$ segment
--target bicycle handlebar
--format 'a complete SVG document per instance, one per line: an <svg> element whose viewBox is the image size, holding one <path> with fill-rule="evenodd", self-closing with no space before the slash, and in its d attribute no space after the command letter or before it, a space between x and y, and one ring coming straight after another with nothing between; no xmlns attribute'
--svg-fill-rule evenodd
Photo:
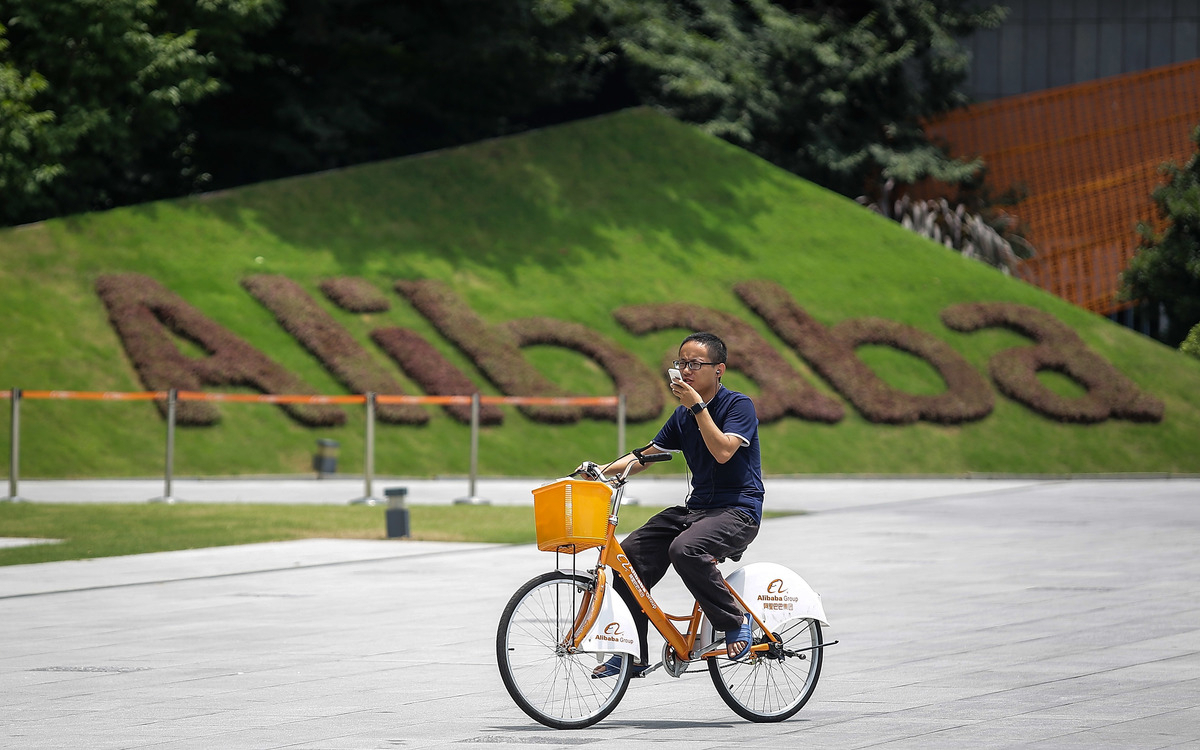
<svg viewBox="0 0 1200 750"><path fill-rule="evenodd" d="M659 453L657 454L644 455L638 456L638 461L642 464L669 461L673 459L673 455L669 453Z"/></svg>
<svg viewBox="0 0 1200 750"><path fill-rule="evenodd" d="M633 461L629 462L618 477L608 477L604 475L599 465L589 461L584 461L570 476L582 475L587 478L608 483L614 483L623 484L626 480L634 465ZM639 449L632 452L639 465L669 461L673 459L673 455L669 453L661 453L642 455Z"/></svg>

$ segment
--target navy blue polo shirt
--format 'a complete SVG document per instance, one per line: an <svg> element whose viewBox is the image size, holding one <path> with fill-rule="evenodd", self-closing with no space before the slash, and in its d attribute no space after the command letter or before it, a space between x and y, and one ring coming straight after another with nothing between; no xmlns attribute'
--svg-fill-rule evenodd
<svg viewBox="0 0 1200 750"><path fill-rule="evenodd" d="M718 463L705 445L694 414L681 404L672 414L654 439L653 444L661 450L682 452L692 474L692 488L686 507L695 509L733 507L746 508L760 523L764 494L758 433L758 420L752 400L744 394L719 386L717 393L706 407L719 430L740 438L742 445L725 464Z"/></svg>

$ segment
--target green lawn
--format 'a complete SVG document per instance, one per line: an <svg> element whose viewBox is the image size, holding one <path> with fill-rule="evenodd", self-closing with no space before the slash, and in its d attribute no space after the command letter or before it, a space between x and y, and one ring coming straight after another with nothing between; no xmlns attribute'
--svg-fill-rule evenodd
<svg viewBox="0 0 1200 750"><path fill-rule="evenodd" d="M386 539L385 511L382 507L318 505L190 504L60 504L0 503L0 536L62 540L54 543L0 549L0 566L311 538ZM528 544L535 542L533 506L493 506L477 505L425 506L409 506L412 540ZM633 505L621 508L621 532L636 528L661 508ZM766 514L768 518L795 514L774 512Z"/></svg>

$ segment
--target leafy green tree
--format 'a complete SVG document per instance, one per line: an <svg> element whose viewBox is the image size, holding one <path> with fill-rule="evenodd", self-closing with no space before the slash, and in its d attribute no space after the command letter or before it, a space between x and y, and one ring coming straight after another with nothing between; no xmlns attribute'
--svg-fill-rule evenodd
<svg viewBox="0 0 1200 750"><path fill-rule="evenodd" d="M613 25L612 35L640 99L748 149L793 172L851 197L862 193L865 181L912 183L929 176L952 184L970 177L980 165L952 160L923 133L921 121L966 102L958 88L968 72L969 59L956 39L1001 22L1005 11L960 0L855 0L851 1L687 0L595 0L604 6Z"/></svg>
<svg viewBox="0 0 1200 750"><path fill-rule="evenodd" d="M4 180L5 200L0 209L0 222L17 223L78 211L102 208L190 190L203 180L190 160L194 135L188 128L188 107L219 90L219 81L211 75L219 61L197 48L198 30L174 25L179 16L163 10L172 3L149 0L1 0L0 13L6 38L0 62L4 100L0 113L0 144L6 147L0 178ZM194 6L193 17L212 16L234 20L213 36L214 44L230 46L229 31L269 18L268 8L279 0L208 0L199 4L174 0L179 8Z"/></svg>
<svg viewBox="0 0 1200 750"><path fill-rule="evenodd" d="M286 176L426 151L638 105L651 105L748 149L793 172L852 197L863 193L864 183L913 182L927 176L955 183L978 166L950 160L924 137L920 121L963 102L957 90L969 63L955 39L999 22L1002 11L967 0L436 0L418 3L375 0L0 0L0 21L6 22L11 46L0 59L6 94L0 109L0 136L8 146L0 177L22 189L0 216L4 223Z"/></svg>
<svg viewBox="0 0 1200 750"><path fill-rule="evenodd" d="M1171 162L1161 167L1168 180L1153 193L1156 210L1165 228L1160 233L1147 221L1139 225L1141 240L1136 253L1122 276L1124 298L1163 305L1168 313L1169 325L1162 339L1167 343L1176 347L1200 321L1200 126L1191 133L1198 149L1183 168Z"/></svg>
<svg viewBox="0 0 1200 750"><path fill-rule="evenodd" d="M0 221L19 215L21 210L37 204L41 188L62 174L63 168L57 157L57 147L52 138L47 139L48 127L54 122L55 112L35 109L34 98L48 86L45 78L39 74L25 75L6 58L0 64L0 195L5 196L0 211ZM6 28L0 23L0 55L4 54L10 44L4 37Z"/></svg>
<svg viewBox="0 0 1200 750"><path fill-rule="evenodd" d="M246 40L257 56L244 70L230 72L225 91L198 109L199 159L213 170L215 186L222 187L448 147L593 113L595 108L556 110L566 102L586 102L585 92L594 90L585 21L553 3L527 0L440 0L416 3L387 0L289 0L286 14L270 28Z"/></svg>
<svg viewBox="0 0 1200 750"><path fill-rule="evenodd" d="M1196 324L1191 331L1180 347L1181 352L1200 359L1200 324Z"/></svg>
<svg viewBox="0 0 1200 750"><path fill-rule="evenodd" d="M292 0L279 24L248 42L261 56L255 66L231 77L227 93L201 106L201 163L221 166L213 184L224 186L429 150L636 105L651 105L759 154L782 167L851 196L862 194L865 180L913 182L929 175L955 183L979 167L951 160L925 137L920 121L964 102L958 89L969 63L956 38L1000 21L999 9L966 10L967 0L859 0L855 2L771 2L767 0L445 0L400 4L385 0Z"/></svg>

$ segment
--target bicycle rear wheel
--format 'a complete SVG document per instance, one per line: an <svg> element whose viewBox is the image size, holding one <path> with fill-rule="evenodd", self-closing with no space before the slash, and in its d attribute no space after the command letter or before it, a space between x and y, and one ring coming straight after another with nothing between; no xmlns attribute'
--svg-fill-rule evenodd
<svg viewBox="0 0 1200 750"><path fill-rule="evenodd" d="M801 709L815 690L823 661L823 649L814 647L822 642L820 623L810 619L797 619L785 622L777 633L781 644L739 662L720 657L708 659L709 671L715 687L722 698L737 714L752 722L777 722L789 718ZM755 627L754 639L756 644L766 642L762 630Z"/></svg>
<svg viewBox="0 0 1200 750"><path fill-rule="evenodd" d="M505 686L514 701L529 716L544 725L559 729L583 728L599 722L614 709L625 693L631 678L632 657L624 655L618 676L604 679L592 679L591 675L598 662L595 654L568 653L563 643L571 628L590 580L582 576L551 572L530 580L513 595L500 618L496 644L498 665Z"/></svg>

